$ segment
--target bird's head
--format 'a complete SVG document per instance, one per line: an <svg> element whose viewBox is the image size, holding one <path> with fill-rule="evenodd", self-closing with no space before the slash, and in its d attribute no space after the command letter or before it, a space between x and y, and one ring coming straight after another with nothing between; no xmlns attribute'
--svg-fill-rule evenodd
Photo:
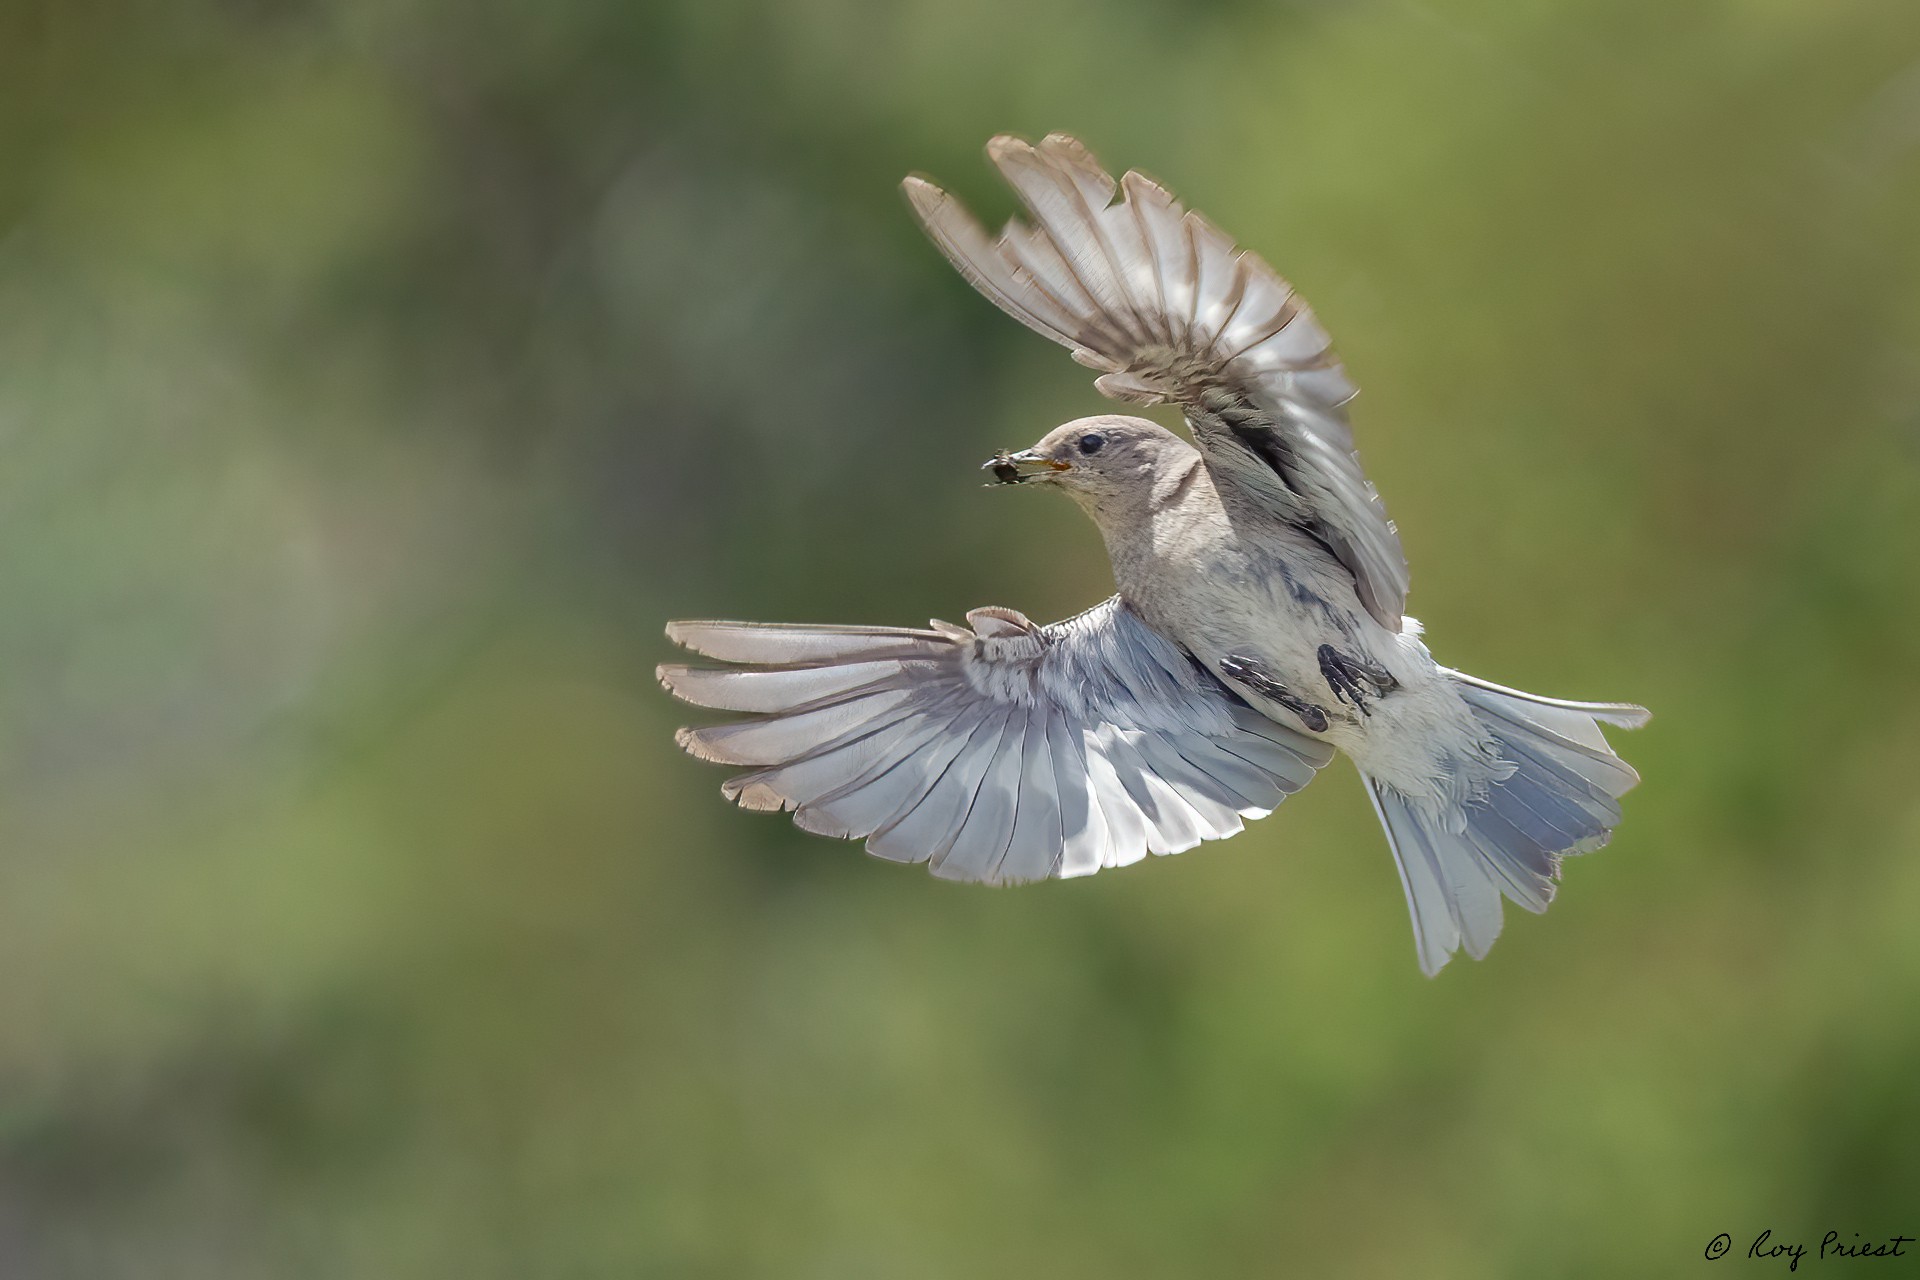
<svg viewBox="0 0 1920 1280"><path fill-rule="evenodd" d="M1167 430L1147 420L1114 415L1083 418L1057 427L1031 448L1011 453L1003 451L982 465L997 485L1040 484L1060 487L1091 511L1150 495L1155 478L1193 455L1193 448Z"/></svg>

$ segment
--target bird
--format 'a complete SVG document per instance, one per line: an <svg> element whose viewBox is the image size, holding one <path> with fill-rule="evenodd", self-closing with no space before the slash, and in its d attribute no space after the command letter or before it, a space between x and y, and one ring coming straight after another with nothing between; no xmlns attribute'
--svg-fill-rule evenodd
<svg viewBox="0 0 1920 1280"><path fill-rule="evenodd" d="M1108 414L1079 418L983 465L995 485L1059 489L1092 519L1108 551L1117 592L1080 615L1047 625L994 605L917 628L671 621L667 638L718 665L665 664L657 678L678 699L750 718L678 731L677 743L696 758L743 768L722 793L746 810L788 811L805 831L866 842L867 852L953 880L1005 884L1081 876L1228 837L1269 813L1341 753L1357 766L1396 862L1422 971L1432 977L1460 950L1483 959L1503 927L1503 898L1538 914L1553 900L1565 857L1600 849L1623 818L1619 799L1640 780L1599 728L1644 726L1651 714L1638 704L1569 701L1519 692L1438 664L1406 609L1410 573L1397 531L1357 455L1347 407L1356 390L1311 309L1273 269L1137 170L1115 180L1076 138L1054 133L1038 143L996 136L986 154L1027 210L995 238L952 196L920 174L904 179L906 201L933 242L977 292L1096 372L1095 388L1119 403L1177 406L1191 441L1145 418Z"/></svg>

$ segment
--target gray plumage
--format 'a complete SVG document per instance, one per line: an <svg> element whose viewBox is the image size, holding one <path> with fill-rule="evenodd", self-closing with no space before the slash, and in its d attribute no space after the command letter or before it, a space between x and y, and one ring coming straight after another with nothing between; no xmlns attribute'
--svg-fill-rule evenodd
<svg viewBox="0 0 1920 1280"><path fill-rule="evenodd" d="M1341 749L1359 766L1401 872L1423 970L1434 974L1459 947L1481 958L1500 931L1503 895L1537 913L1551 902L1562 857L1604 845L1638 776L1608 748L1597 722L1636 728L1649 714L1635 705L1562 702L1505 689L1437 665L1404 610L1409 574L1396 532L1356 456L1344 406L1354 392L1313 313L1272 270L1137 172L1114 182L1076 141L1055 134L1037 145L1000 137L987 150L1035 218L990 238L955 200L920 177L906 180L907 197L934 241L983 295L1102 374L1095 385L1114 400L1178 403L1198 449L1146 420L1106 415L1062 425L1031 449L989 463L1000 480L1060 487L1090 515L1106 542L1120 593L1081 616L1043 628L1004 608L973 610L967 629L936 622L930 631L681 621L667 628L675 642L734 668L661 667L661 681L684 701L761 718L680 733L693 755L752 769L726 783L725 794L748 809L790 809L805 830L867 840L869 852L950 878L999 883L1084 874L1231 835L1300 788Z"/></svg>
<svg viewBox="0 0 1920 1280"><path fill-rule="evenodd" d="M903 862L928 862L936 875L1006 883L1085 874L1237 833L1246 818L1264 816L1332 759L1331 747L1259 716L1175 644L1148 628L1118 596L1075 618L1041 628L1011 610L987 608L968 614L970 629L937 623L934 630L816 628L710 622L673 623L668 636L696 653L746 665L733 671L664 666L659 677L675 695L701 706L768 713L765 719L680 732L680 745L702 759L756 768L726 783L725 794L748 809L794 809L800 826L822 834L867 839L872 853Z"/></svg>

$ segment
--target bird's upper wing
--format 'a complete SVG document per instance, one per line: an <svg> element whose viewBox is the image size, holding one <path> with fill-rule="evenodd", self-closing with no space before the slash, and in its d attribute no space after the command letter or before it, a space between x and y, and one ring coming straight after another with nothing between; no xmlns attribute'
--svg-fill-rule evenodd
<svg viewBox="0 0 1920 1280"><path fill-rule="evenodd" d="M1407 564L1394 526L1359 463L1343 406L1355 391L1306 303L1269 267L1142 174L1130 171L1117 183L1078 141L1056 133L1035 146L1014 137L995 138L987 154L1033 214L1032 227L1012 220L996 242L956 199L917 175L904 182L909 200L932 239L975 288L1019 321L1071 349L1076 361L1103 372L1095 385L1110 398L1141 403L1178 402L1210 465L1281 516L1316 535L1353 574L1361 602L1382 625L1399 630L1408 586Z"/></svg>
<svg viewBox="0 0 1920 1280"><path fill-rule="evenodd" d="M662 666L658 675L670 692L699 706L762 714L756 719L679 732L679 743L697 757L753 769L726 782L723 793L747 809L790 810L806 831L867 840L870 853L896 861L928 863L935 875L962 880L1011 882L1087 874L1236 833L1245 817L1262 817L1330 760L1331 748L1261 717L1115 597L1076 618L1041 628L1014 611L988 607L968 614L971 629L936 622L931 630L677 621L667 628L671 640L732 668Z"/></svg>

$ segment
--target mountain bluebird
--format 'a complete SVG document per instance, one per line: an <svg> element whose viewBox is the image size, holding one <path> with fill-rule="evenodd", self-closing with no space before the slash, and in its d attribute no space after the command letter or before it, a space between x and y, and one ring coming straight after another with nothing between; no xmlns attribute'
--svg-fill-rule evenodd
<svg viewBox="0 0 1920 1280"><path fill-rule="evenodd" d="M1552 900L1563 855L1599 849L1622 818L1618 800L1639 778L1609 747L1597 723L1638 728L1649 713L1631 704L1570 702L1522 693L1437 665L1404 611L1409 572L1395 528L1359 463L1344 406L1355 392L1308 306L1264 263L1136 171L1115 182L1076 140L1056 134L1038 144L998 137L987 151L1032 215L992 239L950 195L914 176L904 190L931 238L975 288L1017 320L1069 349L1109 399L1179 405L1193 444L1142 418L1084 417L985 464L997 482L1058 488L1088 513L1106 543L1119 593L1072 619L1042 627L1008 608L974 609L965 627L934 621L929 630L675 621L670 639L727 667L662 666L659 679L684 701L756 717L678 735L696 757L746 768L723 793L749 810L789 810L804 830L866 841L869 852L959 880L1006 883L1082 875L1232 835L1304 785L1341 750L1359 767L1399 868L1423 971L1435 974L1459 947L1482 958L1502 928L1502 895L1537 913Z"/></svg>

